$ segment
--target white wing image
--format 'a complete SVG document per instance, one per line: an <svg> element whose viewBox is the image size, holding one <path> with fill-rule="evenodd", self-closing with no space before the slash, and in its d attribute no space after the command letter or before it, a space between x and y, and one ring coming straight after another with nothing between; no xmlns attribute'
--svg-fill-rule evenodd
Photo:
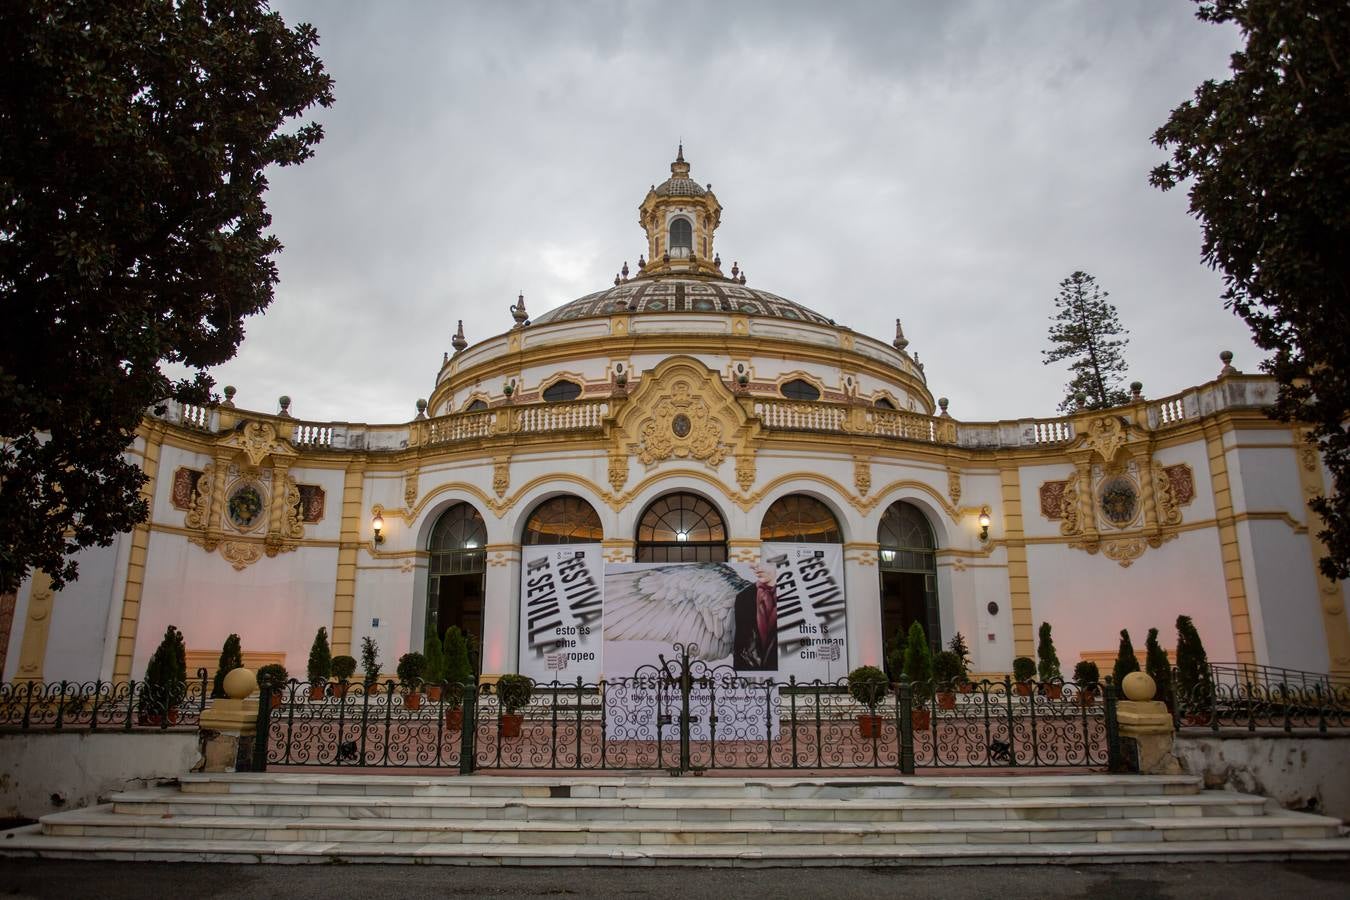
<svg viewBox="0 0 1350 900"><path fill-rule="evenodd" d="M690 643L698 645L700 658L710 661L725 658L732 653L735 635L735 600L740 591L753 586L723 563L687 563L653 568L637 572L608 575L606 579L606 608L604 622L606 640L643 640Z"/></svg>

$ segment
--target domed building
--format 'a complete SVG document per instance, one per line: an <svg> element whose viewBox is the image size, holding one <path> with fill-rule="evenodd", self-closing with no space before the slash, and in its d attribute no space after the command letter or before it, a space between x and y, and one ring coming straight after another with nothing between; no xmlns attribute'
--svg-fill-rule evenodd
<svg viewBox="0 0 1350 900"><path fill-rule="evenodd" d="M1123 627L1141 648L1147 628L1158 626L1168 646L1178 613L1193 617L1212 659L1350 672L1343 587L1322 578L1309 498L1324 492L1328 478L1301 432L1266 417L1277 390L1270 378L1240 374L1227 356L1215 380L1170 397L1059 418L958 422L934 394L898 325L891 341L858 333L804 304L747 284L746 273L722 260L715 241L723 207L711 187L695 183L681 150L668 179L649 189L638 210L646 251L607 288L531 317L523 295L503 315L504 332L470 344L459 327L432 389L412 420L397 424L316 423L291 418L286 397L277 413L247 411L227 398L215 408L177 406L144 420L131 451L149 477L150 519L109 546L82 552L79 581L56 593L38 572L10 600L5 679L137 679L169 624L185 633L189 667L213 667L225 636L239 633L248 663L282 662L300 678L317 629L327 628L334 653L358 655L363 637L378 642L384 670L453 624L470 636L480 674L596 679L622 664L606 657L602 633L629 627L632 600L617 600L610 580L648 564L752 566L776 588L777 672L834 679L861 664L884 664L889 642L917 621L935 648L963 634L976 672L1006 673L1017 656L1034 657L1039 623L1050 622L1065 674L1079 658L1110 665ZM717 631L705 608L664 626L670 639Z"/></svg>

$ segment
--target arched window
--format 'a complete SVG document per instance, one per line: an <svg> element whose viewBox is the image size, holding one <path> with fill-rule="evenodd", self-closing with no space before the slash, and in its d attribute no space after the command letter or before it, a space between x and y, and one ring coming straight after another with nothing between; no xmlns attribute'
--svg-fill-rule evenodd
<svg viewBox="0 0 1350 900"><path fill-rule="evenodd" d="M488 405L483 399L479 398L474 400L465 407L465 412L478 412L488 410Z"/></svg>
<svg viewBox="0 0 1350 900"><path fill-rule="evenodd" d="M900 501L892 504L883 515L878 531L882 569L930 572L935 571L935 542L932 529L922 511L911 504Z"/></svg>
<svg viewBox="0 0 1350 900"><path fill-rule="evenodd" d="M600 519L590 504L576 496L567 495L553 498L537 505L527 520L522 538L522 544L533 545L588 543L600 542L604 536Z"/></svg>
<svg viewBox="0 0 1350 900"><path fill-rule="evenodd" d="M842 537L836 518L828 507L818 499L802 494L789 494L774 502L764 516L761 527L761 540L768 542L824 543L842 543Z"/></svg>
<svg viewBox="0 0 1350 900"><path fill-rule="evenodd" d="M782 395L788 399L814 401L820 399L820 391L812 384L802 379L794 379L783 384L781 388Z"/></svg>
<svg viewBox="0 0 1350 900"><path fill-rule="evenodd" d="M880 593L882 626L888 667L893 667L895 651L914 622L922 624L931 647L940 651L942 640L936 573L935 540L932 528L923 512L911 504L899 500L886 509L878 528Z"/></svg>
<svg viewBox="0 0 1350 900"><path fill-rule="evenodd" d="M669 250L672 257L688 257L693 246L692 237L692 226L687 218L677 217L670 222Z"/></svg>
<svg viewBox="0 0 1350 900"><path fill-rule="evenodd" d="M582 389L580 385L572 381L566 380L561 380L553 383L543 391L543 399L547 402L564 402L574 400L581 395Z"/></svg>
<svg viewBox="0 0 1350 900"><path fill-rule="evenodd" d="M879 409L890 410L896 410L897 408L892 401L885 397L881 397L874 401L874 407Z"/></svg>
<svg viewBox="0 0 1350 900"><path fill-rule="evenodd" d="M427 629L441 637L451 625L460 628L470 642L472 660L476 671L479 664L478 651L482 638L486 532L484 521L478 512L468 503L457 503L446 510L434 525L428 543Z"/></svg>
<svg viewBox="0 0 1350 900"><path fill-rule="evenodd" d="M719 512L707 501L693 493L677 492L659 497L646 508L639 520L635 559L639 562L726 562L728 555L725 524Z"/></svg>

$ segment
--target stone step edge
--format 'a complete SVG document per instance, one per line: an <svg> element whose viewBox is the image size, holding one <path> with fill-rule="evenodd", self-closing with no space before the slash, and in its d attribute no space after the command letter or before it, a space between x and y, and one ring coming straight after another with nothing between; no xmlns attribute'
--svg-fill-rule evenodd
<svg viewBox="0 0 1350 900"><path fill-rule="evenodd" d="M901 775L897 773L841 770L836 774L808 776L786 774L742 776L706 775L669 776L659 772L615 770L528 775L410 775L394 772L328 773L291 771L248 773L185 773L177 778L181 785L208 783L242 784L259 783L283 784L320 783L389 784L428 786L477 784L504 787L566 785L635 787L640 786L794 786L821 787L966 786L984 787L1014 784L1033 786L1068 783L1097 786L1124 785L1200 785L1203 779L1196 775L1114 775L1098 773L1023 774L1027 770L1003 775Z"/></svg>
<svg viewBox="0 0 1350 900"><path fill-rule="evenodd" d="M653 820L595 820L577 821L531 820L425 819L222 816L138 816L113 812L106 806L44 815L38 822L43 827L190 829L266 831L313 830L463 832L632 832L643 833L698 832L733 834L811 833L816 832L837 834L967 832L979 833L1079 831L1168 831L1258 828L1320 828L1336 832L1342 824L1338 819L1291 811L1278 815L1155 818L1025 820L1021 819L897 822L692 822Z"/></svg>

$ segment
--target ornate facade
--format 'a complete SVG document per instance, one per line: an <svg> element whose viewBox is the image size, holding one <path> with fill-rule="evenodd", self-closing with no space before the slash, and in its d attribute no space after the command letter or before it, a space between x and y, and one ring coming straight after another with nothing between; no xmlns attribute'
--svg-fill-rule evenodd
<svg viewBox="0 0 1350 900"><path fill-rule="evenodd" d="M918 619L936 641L965 634L978 672L1007 672L1015 656L1034 656L1036 627L1051 622L1062 661L1110 658L1121 628L1170 634L1177 613L1193 616L1212 659L1350 672L1344 589L1318 573L1317 523L1306 502L1326 488L1327 475L1299 432L1266 417L1276 385L1225 366L1215 380L1167 398L1048 420L958 421L933 394L903 332L884 343L788 299L751 287L739 265L725 266L713 242L723 208L709 187L695 183L681 152L668 180L650 190L638 210L647 250L611 287L530 318L522 296L509 309L511 328L471 345L458 328L429 396L409 422L387 425L299 422L286 413L249 412L227 401L212 409L172 406L163 418L147 416L131 450L147 473L151 518L111 546L83 552L80 581L57 594L39 572L5 606L4 678L138 678L167 624L179 626L193 652L213 654L231 631L257 659L281 659L300 676L316 629L328 627L336 653L353 653L365 635L377 640L388 673L401 653L420 647L429 622L459 624L477 636L483 673L515 671L521 630L521 545L583 533L611 564L691 549L736 562L760 560L762 544L792 529L843 545L847 664L879 663L892 630ZM644 538L644 522L695 515L702 531Z"/></svg>

